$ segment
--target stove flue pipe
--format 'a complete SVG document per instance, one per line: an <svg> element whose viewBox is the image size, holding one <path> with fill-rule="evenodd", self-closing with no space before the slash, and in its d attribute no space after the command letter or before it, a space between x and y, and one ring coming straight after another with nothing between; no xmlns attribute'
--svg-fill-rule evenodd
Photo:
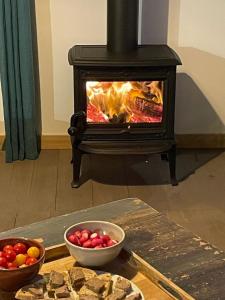
<svg viewBox="0 0 225 300"><path fill-rule="evenodd" d="M138 18L139 0L108 0L107 5L107 46L109 51L115 53L125 53L130 52L136 49L138 44Z"/></svg>

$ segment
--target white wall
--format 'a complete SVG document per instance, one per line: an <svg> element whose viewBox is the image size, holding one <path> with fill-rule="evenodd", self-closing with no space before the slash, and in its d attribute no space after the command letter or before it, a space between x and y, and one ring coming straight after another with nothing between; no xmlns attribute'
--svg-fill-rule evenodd
<svg viewBox="0 0 225 300"><path fill-rule="evenodd" d="M177 100L176 123L176 133L225 133L225 90L224 86L225 70L225 19L224 15L225 11L225 0L217 0L213 1L209 0L181 0L177 8L177 0L170 1L170 9L169 38L168 43L177 50L182 60L183 65L180 69L177 79ZM173 37L173 33L172 28L176 25L172 22L173 12L178 8L178 22L176 26L178 30L177 38Z"/></svg>
<svg viewBox="0 0 225 300"><path fill-rule="evenodd" d="M225 0L217 0L213 1L207 0L180 0L180 19L179 42L179 47L193 47L197 49L205 51L218 56L225 57Z"/></svg>
<svg viewBox="0 0 225 300"><path fill-rule="evenodd" d="M225 0L217 0L213 1L209 0L143 0L144 11L143 14L143 26L142 41L147 44L156 43L167 43L178 53L182 61L183 65L178 67L177 82L176 105L176 133L184 134L203 133L225 133L225 90L224 86L225 70L225 19L224 15L225 9Z"/></svg>
<svg viewBox="0 0 225 300"><path fill-rule="evenodd" d="M73 111L73 69L69 65L67 57L69 49L76 44L106 44L106 0L50 0L51 25L52 33L53 76L54 84L54 115L57 120L68 121L70 118Z"/></svg>

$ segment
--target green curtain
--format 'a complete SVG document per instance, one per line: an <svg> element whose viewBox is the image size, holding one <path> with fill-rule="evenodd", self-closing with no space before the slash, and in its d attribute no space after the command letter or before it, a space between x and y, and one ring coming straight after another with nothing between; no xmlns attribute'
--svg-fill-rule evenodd
<svg viewBox="0 0 225 300"><path fill-rule="evenodd" d="M39 156L40 148L41 122L39 84L37 50L37 46L36 25L34 0L0 0L0 70L3 100L4 115L6 136L5 142L6 158L7 163L16 160L31 159L35 159Z"/></svg>

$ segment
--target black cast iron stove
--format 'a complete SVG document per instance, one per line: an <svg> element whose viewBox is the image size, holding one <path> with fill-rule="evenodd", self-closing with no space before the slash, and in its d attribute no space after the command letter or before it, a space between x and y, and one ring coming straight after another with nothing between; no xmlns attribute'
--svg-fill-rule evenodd
<svg viewBox="0 0 225 300"><path fill-rule="evenodd" d="M72 187L79 187L81 159L83 153L120 155L160 153L162 158L169 161L171 181L172 185L176 185L176 146L174 132L176 66L182 64L176 53L166 45L137 45L138 35L138 0L108 0L108 25L107 29L108 37L107 46L85 46L77 45L69 50L69 63L74 67L74 113L71 119L71 126L68 131L71 137L72 149L73 176Z"/></svg>

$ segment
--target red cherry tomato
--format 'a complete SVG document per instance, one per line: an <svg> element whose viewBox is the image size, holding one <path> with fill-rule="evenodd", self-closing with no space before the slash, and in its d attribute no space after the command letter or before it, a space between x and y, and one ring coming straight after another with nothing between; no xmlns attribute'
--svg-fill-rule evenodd
<svg viewBox="0 0 225 300"><path fill-rule="evenodd" d="M5 252L1 251L0 252L0 257L5 257Z"/></svg>
<svg viewBox="0 0 225 300"><path fill-rule="evenodd" d="M12 250L7 250L5 253L5 258L6 258L8 262L13 262L16 258L16 252Z"/></svg>
<svg viewBox="0 0 225 300"><path fill-rule="evenodd" d="M28 257L25 263L27 264L25 265L31 265L37 262L37 259L33 257Z"/></svg>
<svg viewBox="0 0 225 300"><path fill-rule="evenodd" d="M17 253L15 254L25 254L27 252L27 248L25 244L21 243L16 243L18 244L15 244L13 248L15 249L13 250Z"/></svg>
<svg viewBox="0 0 225 300"><path fill-rule="evenodd" d="M17 269L17 264L13 262L8 262L7 264L7 268L10 269Z"/></svg>
<svg viewBox="0 0 225 300"><path fill-rule="evenodd" d="M0 267L7 268L7 259L4 257L0 257Z"/></svg>
<svg viewBox="0 0 225 300"><path fill-rule="evenodd" d="M6 245L5 247L4 245L3 251L5 252L9 250L14 250L12 245Z"/></svg>

